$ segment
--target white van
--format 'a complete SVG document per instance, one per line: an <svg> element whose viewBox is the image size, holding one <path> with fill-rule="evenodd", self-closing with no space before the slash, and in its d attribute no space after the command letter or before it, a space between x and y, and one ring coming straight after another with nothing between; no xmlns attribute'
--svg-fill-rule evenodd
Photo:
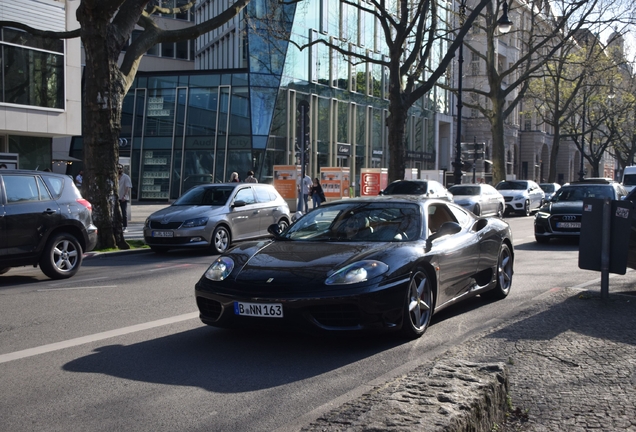
<svg viewBox="0 0 636 432"><path fill-rule="evenodd" d="M636 166L626 166L623 173L622 184L628 192L629 192L636 187Z"/></svg>

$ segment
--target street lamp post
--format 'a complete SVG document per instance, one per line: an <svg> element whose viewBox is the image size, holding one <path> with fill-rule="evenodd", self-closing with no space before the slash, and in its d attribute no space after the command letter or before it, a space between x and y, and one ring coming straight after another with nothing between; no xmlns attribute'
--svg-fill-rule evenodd
<svg viewBox="0 0 636 432"><path fill-rule="evenodd" d="M584 88L583 97L583 106L582 119L581 142L581 155L580 162L579 181L583 181L585 176L584 161L585 132L586 111L587 99L587 93Z"/></svg>
<svg viewBox="0 0 636 432"><path fill-rule="evenodd" d="M454 184L461 184L462 176L462 167L463 165L461 144L462 110L463 105L462 100L463 70L463 42L459 45L458 58L458 79L457 102L457 123L456 146L456 152L455 159L453 163L454 169ZM508 16L508 5L506 0L502 6L502 17L497 21L498 28L501 33L506 33L511 30L512 24ZM461 0L459 11L460 13L460 28L464 25L466 6L466 0Z"/></svg>

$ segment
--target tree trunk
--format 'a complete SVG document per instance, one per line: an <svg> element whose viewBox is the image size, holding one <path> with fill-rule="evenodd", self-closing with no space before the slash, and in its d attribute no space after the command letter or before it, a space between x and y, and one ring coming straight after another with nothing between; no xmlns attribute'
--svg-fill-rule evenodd
<svg viewBox="0 0 636 432"><path fill-rule="evenodd" d="M388 171L389 179L389 183L394 181L403 179L405 172L406 156L405 135L407 114L407 110L400 106L391 108L391 114L386 118L387 127L390 132L388 138L388 146L390 154Z"/></svg>
<svg viewBox="0 0 636 432"><path fill-rule="evenodd" d="M506 150L504 134L505 129L504 125L503 108L503 104L497 99L492 98L493 103L492 118L490 118L490 123L493 142L492 150L493 166L492 170L493 186L506 179Z"/></svg>
<svg viewBox="0 0 636 432"><path fill-rule="evenodd" d="M557 159L559 150L560 142L560 125L558 121L554 125L554 132L552 142L552 146L550 158L549 171L547 182L552 183L556 183L557 167Z"/></svg>
<svg viewBox="0 0 636 432"><path fill-rule="evenodd" d="M118 182L116 167L119 155L118 142L123 98L125 94L124 83L117 64L119 49L110 45L113 39L109 35L110 15L96 7L91 8L80 6L77 12L77 18L81 25L81 38L86 56L84 72L83 112L82 125L84 156L84 172L83 191L88 199L93 205L93 220L98 229L98 249L117 247L125 249L129 248L123 237L121 211L119 207L117 190Z"/></svg>

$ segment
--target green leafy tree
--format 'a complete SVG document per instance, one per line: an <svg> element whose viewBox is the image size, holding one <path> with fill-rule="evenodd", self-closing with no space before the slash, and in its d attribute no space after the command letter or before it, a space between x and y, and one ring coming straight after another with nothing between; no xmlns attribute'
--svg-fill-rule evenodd
<svg viewBox="0 0 636 432"><path fill-rule="evenodd" d="M479 111L488 122L492 137L493 183L506 179L506 147L505 134L510 118L526 95L532 79L543 75L546 63L554 60L567 44L571 43L577 34L589 26L606 26L608 22L620 22L623 16L631 10L623 0L564 1L556 2L513 2L510 7L510 18L515 24L512 32L504 36L498 33L495 11L501 0L495 0L495 6L486 7L485 14L478 22L480 34L467 42L471 55L485 63L485 72L483 80L475 80L463 89L475 95L472 101L468 101L465 106ZM517 58L508 58L509 64L502 64L498 52L500 43L509 46L519 46L519 54ZM617 12L607 19L603 12Z"/></svg>

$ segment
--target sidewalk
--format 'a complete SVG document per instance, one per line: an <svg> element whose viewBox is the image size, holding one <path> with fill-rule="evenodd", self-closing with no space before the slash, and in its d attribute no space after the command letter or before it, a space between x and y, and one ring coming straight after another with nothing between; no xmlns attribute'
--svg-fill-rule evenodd
<svg viewBox="0 0 636 432"><path fill-rule="evenodd" d="M157 211L170 205L170 202L157 202L133 201L131 205L131 219L130 224L143 224L148 216L153 213Z"/></svg>
<svg viewBox="0 0 636 432"><path fill-rule="evenodd" d="M630 270L626 275L613 275L610 279L610 298L606 301L600 300L600 272L598 284L583 288L555 288L537 298L531 307L513 319L448 351L436 360L437 364L469 362L490 364L504 363L508 373L510 402L513 413L505 424L496 425L492 430L503 431L636 431L636 272ZM472 424L454 418L450 429L435 424L421 414L427 407L414 406L413 402L437 365L421 367L390 383L374 393L370 392L335 411L326 414L302 430L315 431L366 431L372 418L374 431L479 430ZM442 411L453 412L453 401L434 400Z"/></svg>

